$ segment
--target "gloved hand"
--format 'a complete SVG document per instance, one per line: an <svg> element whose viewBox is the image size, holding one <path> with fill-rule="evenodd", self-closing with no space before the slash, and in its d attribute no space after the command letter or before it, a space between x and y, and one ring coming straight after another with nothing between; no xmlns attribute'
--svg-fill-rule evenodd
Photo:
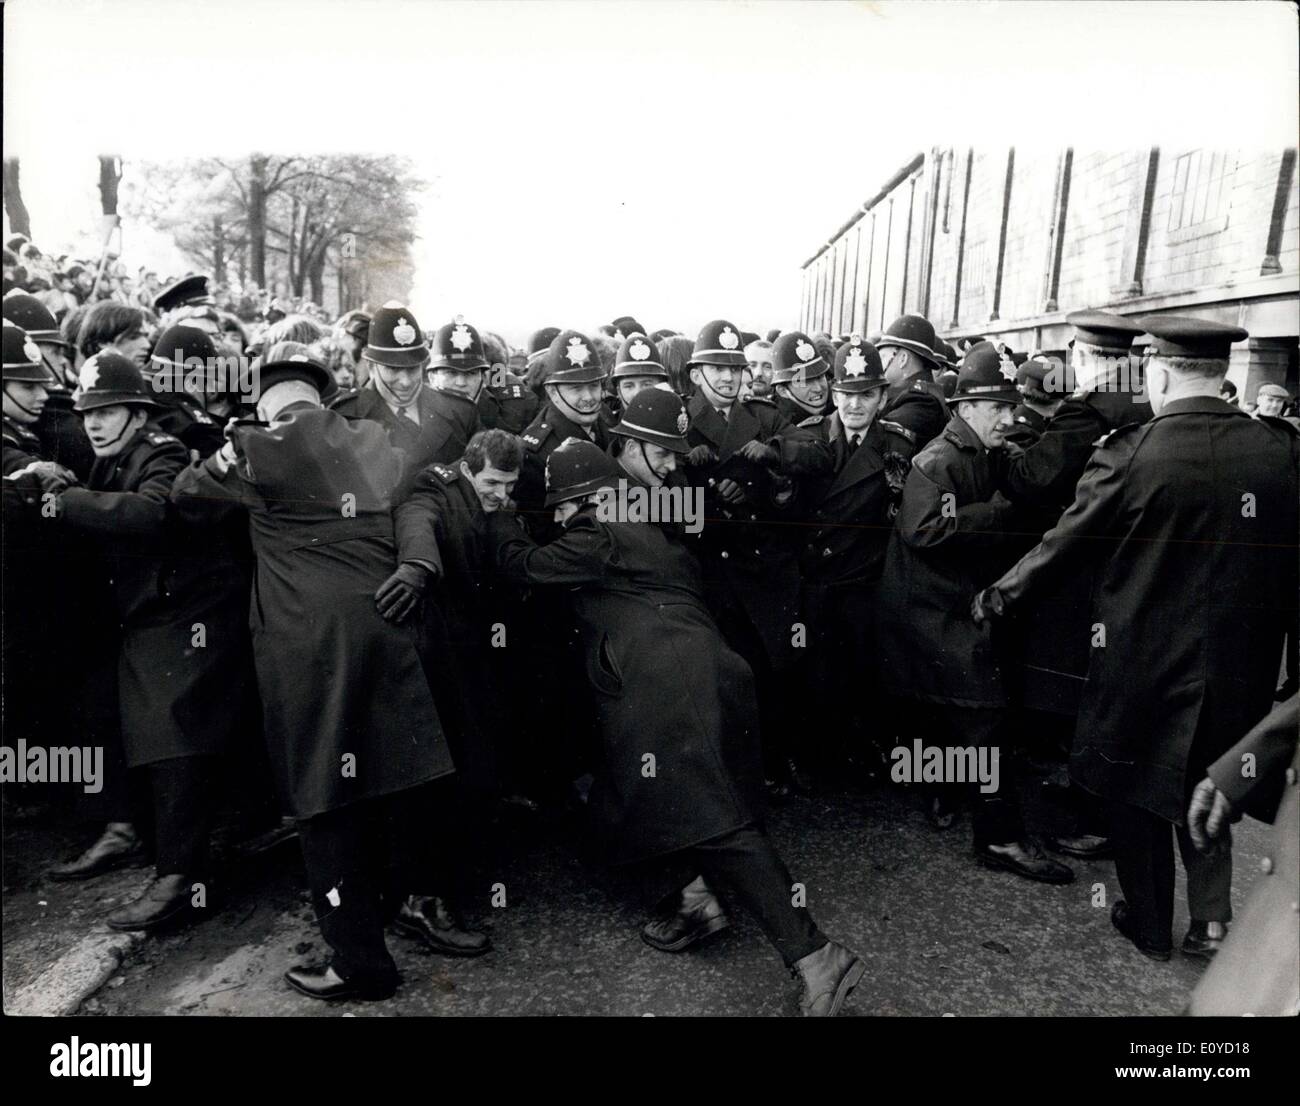
<svg viewBox="0 0 1300 1106"><path fill-rule="evenodd" d="M29 474L38 480L43 492L62 492L65 488L79 483L77 476L64 466L51 461L33 461L13 475Z"/></svg>
<svg viewBox="0 0 1300 1106"><path fill-rule="evenodd" d="M973 598L971 606L971 615L975 622L979 624L1001 617L1005 614L1005 607L1003 598L995 588L990 587L982 590Z"/></svg>
<svg viewBox="0 0 1300 1106"><path fill-rule="evenodd" d="M684 461L687 466L697 467L716 462L718 458L717 454L709 445L701 444L694 447L685 455Z"/></svg>
<svg viewBox="0 0 1300 1106"><path fill-rule="evenodd" d="M726 504L735 505L744 502L746 497L744 487L733 479L725 478L717 482L716 487L717 494Z"/></svg>
<svg viewBox="0 0 1300 1106"><path fill-rule="evenodd" d="M385 620L396 623L402 623L415 609L424 595L430 574L428 570L416 564L407 562L399 565L396 571L380 586L375 595L377 609Z"/></svg>
<svg viewBox="0 0 1300 1106"><path fill-rule="evenodd" d="M780 459L780 454L775 447L762 443L757 440L751 440L743 445L739 451L740 455L753 462L769 465L776 465Z"/></svg>
<svg viewBox="0 0 1300 1106"><path fill-rule="evenodd" d="M1208 776L1197 785L1189 802L1187 821L1189 834L1197 850L1206 855L1221 847L1231 847L1231 835L1228 824L1241 816L1225 795L1219 790Z"/></svg>

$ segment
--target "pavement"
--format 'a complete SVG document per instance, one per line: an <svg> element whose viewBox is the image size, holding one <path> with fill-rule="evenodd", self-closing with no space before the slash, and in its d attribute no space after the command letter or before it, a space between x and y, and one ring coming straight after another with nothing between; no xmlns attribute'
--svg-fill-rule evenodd
<svg viewBox="0 0 1300 1106"><path fill-rule="evenodd" d="M733 907L733 928L685 954L665 954L648 948L638 936L646 914L632 882L586 862L581 826L568 819L510 811L484 837L463 905L470 922L492 934L494 950L469 961L436 956L398 934L388 940L405 982L391 1001L323 1004L296 994L280 978L289 965L325 958L294 839L259 853L228 858L220 907L210 921L156 937L112 934L101 917L146 885L148 869L129 869L80 884L51 884L42 869L84 845L58 810L12 811L5 817L4 1000L5 1013L106 1015L175 1014L288 1016L719 1015L779 1016L794 1013L799 990L750 917ZM864 955L870 967L843 1016L1170 1015L1179 1013L1204 966L1177 953L1166 965L1146 960L1112 930L1108 909L1119 893L1112 863L1072 861L1076 883L1050 887L982 868L971 859L969 819L942 833L930 827L916 792L887 786L871 790L842 789L794 799L772 811L769 827L822 930ZM1258 873L1267 829L1247 820L1234 829L1234 906L1239 907ZM1177 944L1188 922L1180 868L1174 934Z"/></svg>

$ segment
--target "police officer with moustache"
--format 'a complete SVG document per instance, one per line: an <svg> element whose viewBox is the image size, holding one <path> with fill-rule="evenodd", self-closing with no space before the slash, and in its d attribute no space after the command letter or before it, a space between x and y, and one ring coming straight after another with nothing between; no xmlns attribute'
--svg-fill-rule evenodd
<svg viewBox="0 0 1300 1106"><path fill-rule="evenodd" d="M1155 338L1146 383L1154 418L1118 428L1095 448L1070 507L1038 546L976 596L971 611L978 621L1015 611L1057 580L1101 557L1089 621L1105 634L1094 638L1070 762L1073 779L1109 804L1117 872L1125 898L1112 906L1111 922L1144 956L1166 961L1172 951L1175 837L1185 865L1191 924L1181 947L1187 955L1211 956L1223 939L1230 917L1231 854L1225 850L1202 857L1185 827L1189 798L1211 764L1266 714L1272 705L1286 635L1295 639L1300 581L1295 553L1300 522L1300 435L1284 420L1253 420L1218 397L1232 344L1249 336L1240 328L1194 318L1144 315L1136 322Z"/></svg>
<svg viewBox="0 0 1300 1106"><path fill-rule="evenodd" d="M297 343L282 343L269 352L261 373L257 413L269 426L230 426L223 450L188 467L176 482L172 498L212 517L246 511L258 567L253 599L247 611L265 717L264 730L275 775L297 824L316 916L334 957L327 966L293 968L284 976L290 987L321 1000L390 997L400 980L383 935L386 921L443 955L473 956L489 951L488 938L465 930L444 896L451 873L446 860L453 828L435 824L446 805L432 784L455 770L419 660L410 615L419 599L399 573L391 510L405 461L377 420L344 418L319 402L331 374Z"/></svg>
<svg viewBox="0 0 1300 1106"><path fill-rule="evenodd" d="M644 389L669 381L669 375L666 368L659 359L656 347L642 333L635 333L623 341L617 354L611 375L615 390L615 401L619 412L626 411L634 396Z"/></svg>
<svg viewBox="0 0 1300 1106"><path fill-rule="evenodd" d="M1046 883L1072 882L1072 870L1048 857L1025 833L1020 810L1012 750L1008 746L1007 701L1000 641L969 620L969 596L996 578L1016 554L1017 509L999 491L1004 442L1019 395L1012 386L1014 376L991 345L983 342L967 352L952 403L955 412L945 430L913 459L881 579L878 619L879 658L886 690L911 702L918 718L926 720L930 744L975 749L981 757L999 756L997 789L973 797L974 854L982 864Z"/></svg>
<svg viewBox="0 0 1300 1106"><path fill-rule="evenodd" d="M205 409L201 382L197 392L186 388L186 374L216 364L217 350L212 338L202 331L188 325L172 325L162 332L149 356L145 377L158 409L153 419L160 429L176 438L201 457L208 457L223 445L222 428ZM190 385L200 382L196 375L190 376Z"/></svg>
<svg viewBox="0 0 1300 1106"><path fill-rule="evenodd" d="M829 395L829 382L830 366L818 353L810 339L800 331L782 334L771 348L773 399L778 410L792 423L802 426L816 425L824 415Z"/></svg>
<svg viewBox="0 0 1300 1106"><path fill-rule="evenodd" d="M832 449L811 430L797 427L770 401L757 398L738 400L742 373L747 367L739 329L726 320L714 320L700 330L688 367L697 391L688 404L690 452L685 457L687 480L703 489L705 526L694 540L703 563L706 594L725 639L749 663L756 676L763 727L765 766L772 791L778 795L804 783L793 763L792 735L799 731L792 674L798 658L799 624L798 526L782 525L797 520L794 480L828 473L833 467Z"/></svg>
<svg viewBox="0 0 1300 1106"><path fill-rule="evenodd" d="M80 418L73 410L72 390L76 388L75 346L63 336L54 317L46 306L34 296L12 290L3 300L3 319L23 329L38 349L51 380L46 384L47 398L40 418L32 427L40 439L45 457L70 469L82 480L87 478L95 457L82 430Z"/></svg>
<svg viewBox="0 0 1300 1106"><path fill-rule="evenodd" d="M475 368L472 354L475 338L464 324L453 324L438 333L446 339L439 348L440 390L437 394L425 384L424 373L430 359L430 351L423 343L419 324L408 307L391 300L373 314L363 357L370 367L370 381L359 390L340 393L330 407L346 418L368 419L383 426L395 448L405 456L407 474L413 475L433 463L450 463L458 458L479 426L477 408L467 392L481 387L481 343ZM450 342L454 333L457 344Z"/></svg>
<svg viewBox="0 0 1300 1106"><path fill-rule="evenodd" d="M806 661L808 701L819 721L821 768L833 770L856 758L866 743L885 746L889 735L873 731L880 705L875 691L875 588L882 572L892 524L890 509L894 497L885 474L883 436L876 422L887 388L879 352L856 334L836 354L831 395L836 410L828 417L816 417L836 460L834 471L802 482L803 519L812 526L800 555L804 611L810 631L810 647Z"/></svg>
<svg viewBox="0 0 1300 1106"><path fill-rule="evenodd" d="M461 782L478 796L498 797L510 794L516 758L508 743L514 730L505 650L493 647L494 627L515 621L506 616L506 599L493 579L491 551L484 547L485 516L508 507L522 464L523 445L517 437L496 428L475 434L461 459L453 465L432 464L417 476L408 495L393 509L400 570L427 572L431 585L417 623L421 658L440 709Z"/></svg>
<svg viewBox="0 0 1300 1106"><path fill-rule="evenodd" d="M546 547L534 544L507 513L489 516L489 530L502 571L524 583L570 589L582 625L586 670L597 695L602 749L589 807L613 864L654 864L658 885L671 893L664 915L644 931L647 942L666 951L680 951L730 924L709 887L727 888L754 913L788 968L803 979L802 1012L811 1016L834 1016L865 973L865 962L818 930L805 907L792 905L790 873L763 830L760 819L762 797L752 671L725 643L705 604L699 564L669 525L602 520L597 506L601 491L612 492L623 472L655 482L673 466L661 453L680 456L688 447L677 425L683 409L673 394L650 389L636 396L618 432L626 438L631 465L623 469L590 440L570 440L551 453L547 468L548 500L564 533Z"/></svg>
<svg viewBox="0 0 1300 1106"><path fill-rule="evenodd" d="M115 351L105 349L82 364L76 403L97 458L86 487L71 486L59 495L58 521L64 529L96 541L102 547L122 629L118 669L121 728L129 767L148 769L155 819L156 878L138 899L110 913L106 922L113 929L149 931L175 921L202 917L214 905L209 880L208 837L214 810L220 759L230 751L234 722L230 707L253 677L248 665L247 630L239 611L248 594L242 573L230 571L232 557L205 533L184 523L168 502L172 484L191 459L185 445L148 422L158 408L134 363Z"/></svg>

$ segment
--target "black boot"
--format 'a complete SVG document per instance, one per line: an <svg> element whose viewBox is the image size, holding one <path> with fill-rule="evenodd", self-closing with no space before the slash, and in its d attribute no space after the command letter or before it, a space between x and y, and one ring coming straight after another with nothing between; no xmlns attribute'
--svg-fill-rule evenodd
<svg viewBox="0 0 1300 1106"><path fill-rule="evenodd" d="M490 939L486 934L468 929L446 900L437 897L412 895L405 899L394 921L395 927L404 934L418 938L433 951L442 955L466 957L478 956L488 952L492 948Z"/></svg>
<svg viewBox="0 0 1300 1106"><path fill-rule="evenodd" d="M646 943L662 952L681 952L707 937L729 927L729 920L722 905L707 886L702 877L698 877L679 894L674 910L653 920L643 928L642 935Z"/></svg>
<svg viewBox="0 0 1300 1106"><path fill-rule="evenodd" d="M57 865L48 870L47 875L52 881L61 882L85 880L113 870L141 863L144 859L143 844L130 823L117 822L109 824L96 842L74 859Z"/></svg>

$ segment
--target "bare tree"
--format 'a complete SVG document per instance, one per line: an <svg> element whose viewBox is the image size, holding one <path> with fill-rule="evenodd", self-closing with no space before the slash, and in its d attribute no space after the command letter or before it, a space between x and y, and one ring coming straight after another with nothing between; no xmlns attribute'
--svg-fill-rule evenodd
<svg viewBox="0 0 1300 1106"><path fill-rule="evenodd" d="M4 207L9 219L12 232L31 238L30 216L22 197L19 175L19 160L16 156L3 160L3 179Z"/></svg>

